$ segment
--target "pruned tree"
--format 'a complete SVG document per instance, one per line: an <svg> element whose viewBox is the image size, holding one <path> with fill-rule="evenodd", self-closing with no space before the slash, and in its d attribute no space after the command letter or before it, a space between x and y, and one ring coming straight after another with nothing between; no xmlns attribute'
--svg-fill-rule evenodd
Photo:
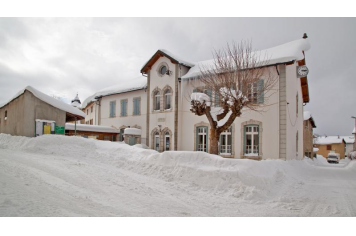
<svg viewBox="0 0 356 236"><path fill-rule="evenodd" d="M271 105L267 100L275 91L275 85L279 78L271 72L271 68L267 66L269 62L267 56L257 52L252 52L252 45L250 41L242 41L239 43L227 44L227 47L221 50L213 52L213 63L200 66L200 75L197 79L204 86L200 87L195 87L194 91L191 95L191 107L190 111L199 116L205 115L210 123L209 140L209 153L214 154L218 154L219 146L219 138L221 133L229 128L237 117L241 116L242 112L249 110L259 112L263 112L265 107Z"/></svg>

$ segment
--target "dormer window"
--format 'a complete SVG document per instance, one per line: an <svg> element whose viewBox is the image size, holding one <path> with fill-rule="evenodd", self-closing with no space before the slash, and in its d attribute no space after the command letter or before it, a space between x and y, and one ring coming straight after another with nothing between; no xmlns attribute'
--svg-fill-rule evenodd
<svg viewBox="0 0 356 236"><path fill-rule="evenodd" d="M160 74L163 75L165 75L167 71L167 67L164 65L162 66L161 66L160 70Z"/></svg>

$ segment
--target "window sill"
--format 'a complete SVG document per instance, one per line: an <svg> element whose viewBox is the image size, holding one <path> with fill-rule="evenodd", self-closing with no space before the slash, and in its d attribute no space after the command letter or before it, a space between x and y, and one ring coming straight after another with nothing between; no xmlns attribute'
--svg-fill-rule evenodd
<svg viewBox="0 0 356 236"><path fill-rule="evenodd" d="M262 157L260 156L242 156L241 159L245 159L258 160L262 160Z"/></svg>
<svg viewBox="0 0 356 236"><path fill-rule="evenodd" d="M109 116L109 118L116 118L116 116Z"/></svg>
<svg viewBox="0 0 356 236"><path fill-rule="evenodd" d="M131 116L141 116L141 114L134 114Z"/></svg>

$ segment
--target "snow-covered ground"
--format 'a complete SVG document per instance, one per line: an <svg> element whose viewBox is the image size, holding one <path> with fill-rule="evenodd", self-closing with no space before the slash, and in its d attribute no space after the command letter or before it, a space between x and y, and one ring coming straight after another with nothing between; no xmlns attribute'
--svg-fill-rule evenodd
<svg viewBox="0 0 356 236"><path fill-rule="evenodd" d="M261 161L226 159L200 152L172 152L158 153L152 150L129 146L121 143L116 143L73 137L47 135L35 138L15 137L0 133L0 216L356 216L356 161L342 160L340 164L328 164L322 157L315 160L291 161L269 160Z"/></svg>

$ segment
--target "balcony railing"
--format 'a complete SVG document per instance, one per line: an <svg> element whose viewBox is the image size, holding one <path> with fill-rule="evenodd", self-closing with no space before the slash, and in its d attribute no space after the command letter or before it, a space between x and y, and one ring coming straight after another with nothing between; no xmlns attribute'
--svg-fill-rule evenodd
<svg viewBox="0 0 356 236"><path fill-rule="evenodd" d="M250 145L246 145L246 154L258 154L259 150L257 149L259 148L258 145L252 145L254 146Z"/></svg>
<svg viewBox="0 0 356 236"><path fill-rule="evenodd" d="M219 153L222 154L231 154L232 152L232 146L230 145L220 145L219 148Z"/></svg>

